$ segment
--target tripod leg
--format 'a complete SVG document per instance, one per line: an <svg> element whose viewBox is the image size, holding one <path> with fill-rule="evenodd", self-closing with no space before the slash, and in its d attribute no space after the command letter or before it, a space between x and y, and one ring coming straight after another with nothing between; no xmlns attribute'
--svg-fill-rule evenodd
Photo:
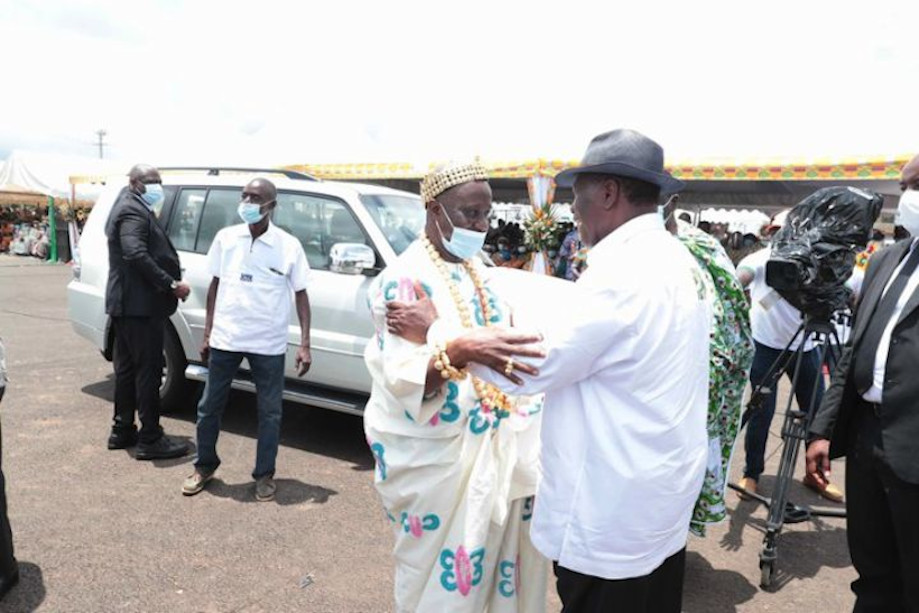
<svg viewBox="0 0 919 613"><path fill-rule="evenodd" d="M793 475L794 466L797 456L797 441L795 436L796 414L792 409L794 398L794 393L801 376L802 357L805 345L803 342L796 351L794 370L791 383L793 392L788 395L782 431L782 454L776 478L776 482L771 504L767 528L780 532L784 523L788 488Z"/></svg>
<svg viewBox="0 0 919 613"><path fill-rule="evenodd" d="M766 532L760 558L761 586L765 588L770 586L773 581L778 554L777 549L777 540L786 520L789 505L788 494L798 456L800 442L806 438L805 426L809 411L800 410L792 411L794 393L802 376L802 366L807 338L806 335L795 354L795 364L791 383L792 389L787 401L782 431L782 454L776 478L776 482L769 510ZM822 376L818 369L817 376ZM816 399L812 395L811 402Z"/></svg>
<svg viewBox="0 0 919 613"><path fill-rule="evenodd" d="M776 394L778 383L796 352L791 349L794 343L804 332L806 324L802 323L792 338L768 368L766 373L757 385L753 387L746 409L742 415L740 429L746 426L753 412L762 409L762 398L764 390L769 393Z"/></svg>

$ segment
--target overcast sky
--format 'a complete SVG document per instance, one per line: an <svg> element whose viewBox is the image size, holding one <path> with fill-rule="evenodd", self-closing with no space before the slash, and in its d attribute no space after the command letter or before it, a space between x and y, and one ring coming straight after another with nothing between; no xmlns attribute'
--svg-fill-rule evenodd
<svg viewBox="0 0 919 613"><path fill-rule="evenodd" d="M638 128L664 145L668 159L845 156L919 152L919 2L824 0L629 2L567 0L553 3L479 0L277 2L73 0L0 0L0 158L18 148L95 156L94 131L107 129L107 156L159 164L266 164L354 161L426 161L480 155L485 159L579 158L592 135L617 127Z"/></svg>

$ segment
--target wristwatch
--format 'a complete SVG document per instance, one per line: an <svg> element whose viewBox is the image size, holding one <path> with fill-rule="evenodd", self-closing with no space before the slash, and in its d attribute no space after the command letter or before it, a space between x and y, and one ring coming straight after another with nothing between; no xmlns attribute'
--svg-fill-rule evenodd
<svg viewBox="0 0 919 613"><path fill-rule="evenodd" d="M170 284L170 289L171 291L175 291L176 290L178 286L178 282L174 280L172 280Z"/></svg>

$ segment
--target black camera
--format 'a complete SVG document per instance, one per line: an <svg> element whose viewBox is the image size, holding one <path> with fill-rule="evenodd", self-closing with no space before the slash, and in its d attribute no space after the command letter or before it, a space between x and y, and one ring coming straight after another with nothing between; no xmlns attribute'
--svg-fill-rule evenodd
<svg viewBox="0 0 919 613"><path fill-rule="evenodd" d="M818 190L791 209L782 228L774 235L771 255L766 266L766 283L807 317L828 322L833 313L844 308L848 300L848 291L844 284L852 272L857 252L865 248L883 204L883 198L876 193L852 187L829 187Z"/></svg>

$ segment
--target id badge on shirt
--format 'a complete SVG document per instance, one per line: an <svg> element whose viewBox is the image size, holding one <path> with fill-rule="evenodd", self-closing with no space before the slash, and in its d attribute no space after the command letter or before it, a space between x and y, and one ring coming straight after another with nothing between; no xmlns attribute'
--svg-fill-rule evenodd
<svg viewBox="0 0 919 613"><path fill-rule="evenodd" d="M774 290L770 290L764 297L759 300L760 305L767 311L773 307L781 299L781 295Z"/></svg>

